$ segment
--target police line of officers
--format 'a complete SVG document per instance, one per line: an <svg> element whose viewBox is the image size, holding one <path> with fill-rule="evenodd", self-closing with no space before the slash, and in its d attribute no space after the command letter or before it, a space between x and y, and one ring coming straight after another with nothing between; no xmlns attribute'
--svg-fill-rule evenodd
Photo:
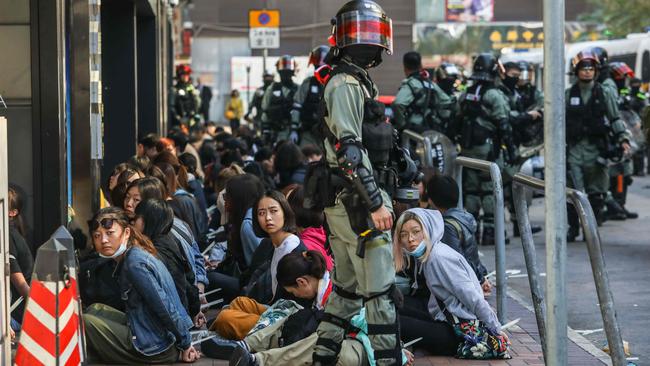
<svg viewBox="0 0 650 366"><path fill-rule="evenodd" d="M503 172L506 188L524 160L520 156L521 149L543 144L543 94L533 83L534 67L526 61L502 63L491 54L480 54L475 59L468 87L459 66L444 61L431 76L422 66L420 54L408 51L403 57L405 76L392 104L392 125L399 131L407 129L420 133L433 130L444 134L458 145L461 155L498 163ZM639 90L640 81L633 78L633 72L622 62L608 63L606 50L597 47L579 53L573 61L574 84L566 91L567 147L568 182L571 186L586 192L600 223L608 218L618 219L635 218L636 214L625 210L625 196L631 180L633 161L629 157L631 136L620 116L619 108L639 114L647 102L645 94ZM323 85L318 75L308 77L299 86L291 80L297 67L294 58L285 54L275 64L281 81L275 81L272 74L264 73L264 85L255 92L249 107L248 120L253 110L258 111L252 119L267 143L289 139L301 145L320 144L313 129L318 124ZM494 241L493 195L489 174L468 170L463 180L466 209L478 219L482 208L482 245L492 245ZM310 54L309 63L318 70L324 65L329 46L317 46ZM574 241L579 233L578 217L569 209L570 227L568 239ZM511 213L514 218L511 197L506 197ZM622 173L624 177L621 191L618 177ZM514 234L518 237L518 227L514 221ZM535 233L540 227L533 227Z"/></svg>

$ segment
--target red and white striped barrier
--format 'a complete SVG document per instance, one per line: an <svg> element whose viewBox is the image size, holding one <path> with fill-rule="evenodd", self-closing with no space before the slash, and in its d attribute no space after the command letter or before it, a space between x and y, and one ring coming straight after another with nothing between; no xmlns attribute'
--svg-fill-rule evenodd
<svg viewBox="0 0 650 366"><path fill-rule="evenodd" d="M29 295L26 305L15 361L15 365L23 366L40 365L67 366L80 365L83 351L79 346L81 337L80 332L80 317L78 311L78 297L76 291L77 286L74 280L70 278L66 261L66 249L55 239L51 239L39 249Z"/></svg>

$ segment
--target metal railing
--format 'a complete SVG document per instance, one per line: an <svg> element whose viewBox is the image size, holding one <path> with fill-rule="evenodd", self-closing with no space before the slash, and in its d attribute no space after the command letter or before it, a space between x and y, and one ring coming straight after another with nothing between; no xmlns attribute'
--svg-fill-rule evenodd
<svg viewBox="0 0 650 366"><path fill-rule="evenodd" d="M506 304L507 286L505 268L506 264L505 251L505 225L503 188L501 174L500 170L496 163L467 157L458 157L455 159L456 167L456 179L459 189L459 197L458 208L462 209L463 205L462 182L463 168L472 169L490 173L495 203L494 208L495 232L495 261L497 304L497 315L499 320L503 325L507 320L507 308Z"/></svg>
<svg viewBox="0 0 650 366"><path fill-rule="evenodd" d="M410 130L405 130L402 132L401 139L402 147L410 151L410 142L414 141L418 143L422 143L424 150L424 156L422 162L425 168L433 168L433 155L431 142L429 138Z"/></svg>
<svg viewBox="0 0 650 366"><path fill-rule="evenodd" d="M620 330L616 318L614 303L605 267L600 238L594 213L586 195L582 192L574 189L566 188L566 200L574 206L578 214L587 245L589 255L605 331L610 350L613 366L622 366L627 365ZM533 303L541 341L545 357L547 352L546 345L547 335L544 297L541 290L534 243L528 213L528 204L525 196L527 188L543 192L545 188L543 180L518 173L513 177L513 193L516 213L518 220ZM557 310L566 314L566 308ZM561 236L566 233L556 233Z"/></svg>

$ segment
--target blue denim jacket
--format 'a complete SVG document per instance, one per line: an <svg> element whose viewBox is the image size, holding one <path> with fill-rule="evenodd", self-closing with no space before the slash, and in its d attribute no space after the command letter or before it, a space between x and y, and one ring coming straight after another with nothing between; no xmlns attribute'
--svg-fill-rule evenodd
<svg viewBox="0 0 650 366"><path fill-rule="evenodd" d="M133 337L132 341L135 349L144 355L148 356L160 354L175 344L180 349L185 349L190 346L191 340L189 329L193 326L193 322L182 305L170 274L162 262L157 258L139 247L130 247L122 261L120 272L119 281L122 298L126 303L126 312L128 325Z"/></svg>
<svg viewBox="0 0 650 366"><path fill-rule="evenodd" d="M195 275L195 282L200 282L207 286L209 283L205 266L205 260L189 227L185 222L174 216L172 230L171 231L174 236L181 244L185 255L188 261L191 265Z"/></svg>

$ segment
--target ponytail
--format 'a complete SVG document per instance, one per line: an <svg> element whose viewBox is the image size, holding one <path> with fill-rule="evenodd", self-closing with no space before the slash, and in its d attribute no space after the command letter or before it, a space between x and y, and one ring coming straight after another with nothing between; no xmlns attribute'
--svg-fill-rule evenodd
<svg viewBox="0 0 650 366"><path fill-rule="evenodd" d="M279 286L288 287L296 286L298 277L311 276L319 280L323 278L326 271L326 263L324 257L320 252L313 250L288 254L279 261L277 269L277 279Z"/></svg>

